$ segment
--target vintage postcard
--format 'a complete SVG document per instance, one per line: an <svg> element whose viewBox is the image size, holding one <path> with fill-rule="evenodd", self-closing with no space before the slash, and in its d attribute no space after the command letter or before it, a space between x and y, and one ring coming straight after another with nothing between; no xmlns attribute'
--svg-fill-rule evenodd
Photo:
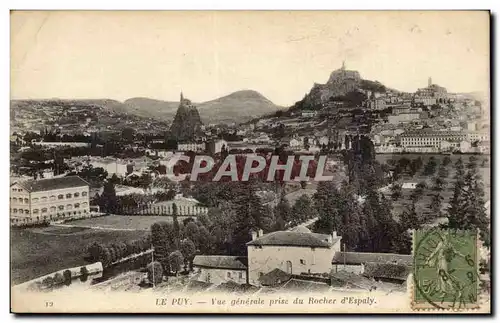
<svg viewBox="0 0 500 323"><path fill-rule="evenodd" d="M10 191L11 313L410 313L415 314L490 313L491 174L490 97L490 13L486 11L11 11Z"/></svg>

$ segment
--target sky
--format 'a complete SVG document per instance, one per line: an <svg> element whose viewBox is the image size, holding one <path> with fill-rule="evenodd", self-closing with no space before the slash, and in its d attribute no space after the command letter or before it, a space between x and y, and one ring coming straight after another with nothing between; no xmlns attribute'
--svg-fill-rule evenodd
<svg viewBox="0 0 500 323"><path fill-rule="evenodd" d="M454 11L443 12L421 11L364 12L306 11L192 11L188 12L172 11L113 12L107 11L13 11L11 15L11 99L57 98L108 98L122 101L134 97L146 97L163 100L177 101L181 90L191 101L204 102L240 90L251 89L259 92L278 105L289 106L303 97L315 83L326 83L331 72L339 68L345 59L347 69L358 70L364 79L377 80L389 87L410 92L427 85L428 78L452 92L489 91L489 12L475 11L466 12Z"/></svg>

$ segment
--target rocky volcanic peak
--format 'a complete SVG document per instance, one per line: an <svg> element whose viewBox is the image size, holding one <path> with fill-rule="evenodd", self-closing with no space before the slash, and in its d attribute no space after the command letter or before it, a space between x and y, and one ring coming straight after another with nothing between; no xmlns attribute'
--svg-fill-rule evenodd
<svg viewBox="0 0 500 323"><path fill-rule="evenodd" d="M193 140L202 125L202 122L197 108L192 104L190 100L183 97L181 92L181 100L172 124L170 130L173 137L177 138L177 140Z"/></svg>
<svg viewBox="0 0 500 323"><path fill-rule="evenodd" d="M303 107L317 107L334 98L345 96L354 92L360 92L365 93L366 91L377 92L385 92L385 87L380 83L362 79L358 71L347 70L344 64L341 68L336 70L331 73L328 81L324 84L315 83L311 90L302 101L299 101Z"/></svg>

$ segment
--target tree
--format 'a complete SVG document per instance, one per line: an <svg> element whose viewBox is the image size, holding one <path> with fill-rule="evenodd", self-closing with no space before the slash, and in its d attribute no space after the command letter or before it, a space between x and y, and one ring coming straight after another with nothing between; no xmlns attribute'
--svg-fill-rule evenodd
<svg viewBox="0 0 500 323"><path fill-rule="evenodd" d="M435 173L437 165L437 162L434 156L431 156L428 161L424 168L424 170L423 174L427 176L433 175Z"/></svg>
<svg viewBox="0 0 500 323"><path fill-rule="evenodd" d="M315 224L315 230L322 233L331 234L335 230L340 231L339 229L341 222L341 218L337 211L337 201L339 198L338 192L333 182L320 182L318 185L317 191L313 196L315 208L318 215L318 220Z"/></svg>
<svg viewBox="0 0 500 323"><path fill-rule="evenodd" d="M458 176L454 189L454 194L450 202L447 215L448 221L446 227L453 229L466 230L479 230L481 239L486 247L490 247L490 230L489 219L486 213L484 197L484 190L481 177L477 171L477 166L474 159L471 158L470 162L467 167L468 171L463 180ZM463 164L457 162L457 174L459 174Z"/></svg>
<svg viewBox="0 0 500 323"><path fill-rule="evenodd" d="M116 213L118 206L118 198L117 200L114 184L110 182L105 182L103 192L100 198L100 207L101 207L108 213Z"/></svg>
<svg viewBox="0 0 500 323"><path fill-rule="evenodd" d="M402 187L401 185L397 183L393 183L391 186L391 198L395 201L397 201L401 196L402 198Z"/></svg>
<svg viewBox="0 0 500 323"><path fill-rule="evenodd" d="M432 190L438 192L442 192L445 187L446 183L446 181L439 176L437 176L433 178L433 185Z"/></svg>
<svg viewBox="0 0 500 323"><path fill-rule="evenodd" d="M117 185L120 184L120 180L116 174L115 172L109 180L113 185Z"/></svg>
<svg viewBox="0 0 500 323"><path fill-rule="evenodd" d="M179 247L180 235L180 228L177 215L178 211L177 210L177 206L174 202L172 205L172 206L173 228L174 232L175 247L177 248Z"/></svg>
<svg viewBox="0 0 500 323"><path fill-rule="evenodd" d="M311 200L308 196L304 194L296 200L292 208L291 213L291 222L292 226L299 225L307 220L315 217L315 210Z"/></svg>
<svg viewBox="0 0 500 323"><path fill-rule="evenodd" d="M189 239L184 239L183 241L182 239L180 246L180 250L183 256L184 256L185 268L191 270L192 268L192 262L196 253L196 248L194 242Z"/></svg>
<svg viewBox="0 0 500 323"><path fill-rule="evenodd" d="M427 187L427 184L424 182L426 181L422 181L417 184L415 189L412 193L410 197L413 203L417 202L423 195L424 191Z"/></svg>
<svg viewBox="0 0 500 323"><path fill-rule="evenodd" d="M232 234L233 241L232 242L233 253L240 255L246 254L246 243L251 240L251 231L261 229L264 231L269 231L272 226L272 221L269 221L270 215L268 211L262 205L260 200L255 194L254 184L251 181L242 183L243 187L239 197L235 201L235 223Z"/></svg>
<svg viewBox="0 0 500 323"><path fill-rule="evenodd" d="M184 258L182 254L179 250L177 250L169 254L169 261L171 268L171 269L177 277L178 272L180 272L181 271L183 262L184 262Z"/></svg>
<svg viewBox="0 0 500 323"><path fill-rule="evenodd" d="M449 156L445 156L443 160L442 165L446 166L445 167L449 165L451 162L451 158Z"/></svg>
<svg viewBox="0 0 500 323"><path fill-rule="evenodd" d="M275 230L279 231L284 229L289 221L291 221L292 211L292 210L288 201L283 195L280 200L276 206L274 210L275 218Z"/></svg>
<svg viewBox="0 0 500 323"><path fill-rule="evenodd" d="M412 203L410 207L403 211L403 212L401 216L401 223L405 231L411 229L417 229L421 228L422 222L422 221L421 217L417 214L416 209L416 204Z"/></svg>
<svg viewBox="0 0 500 323"><path fill-rule="evenodd" d="M440 217L443 198L440 193L437 193L432 195L432 199L430 203L429 208L436 216L436 217Z"/></svg>
<svg viewBox="0 0 500 323"><path fill-rule="evenodd" d="M72 280L72 274L70 270L66 270L63 272L64 284L66 285L70 285Z"/></svg>
<svg viewBox="0 0 500 323"><path fill-rule="evenodd" d="M156 222L151 227L151 242L153 246L154 250L154 255L155 259L162 264L163 269L166 274L170 267L168 259L168 256L171 251L172 247L168 236L169 232L168 228L169 224L165 222Z"/></svg>
<svg viewBox="0 0 500 323"><path fill-rule="evenodd" d="M151 284L156 285L162 282L164 271L163 273L163 268L160 262L154 261L156 262L152 262L147 265L147 275L148 279Z"/></svg>

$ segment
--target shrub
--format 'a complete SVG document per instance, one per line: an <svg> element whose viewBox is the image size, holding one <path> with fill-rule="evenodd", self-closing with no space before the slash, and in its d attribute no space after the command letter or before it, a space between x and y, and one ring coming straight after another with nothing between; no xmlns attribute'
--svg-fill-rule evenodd
<svg viewBox="0 0 500 323"><path fill-rule="evenodd" d="M156 285L162 282L163 274L163 269L162 265L158 262L154 261L156 262L149 263L147 267L148 277L149 282ZM154 276L153 274L154 271Z"/></svg>
<svg viewBox="0 0 500 323"><path fill-rule="evenodd" d="M56 273L54 276L53 281L55 285L59 285L64 283L65 280L64 279L63 275L59 273Z"/></svg>

